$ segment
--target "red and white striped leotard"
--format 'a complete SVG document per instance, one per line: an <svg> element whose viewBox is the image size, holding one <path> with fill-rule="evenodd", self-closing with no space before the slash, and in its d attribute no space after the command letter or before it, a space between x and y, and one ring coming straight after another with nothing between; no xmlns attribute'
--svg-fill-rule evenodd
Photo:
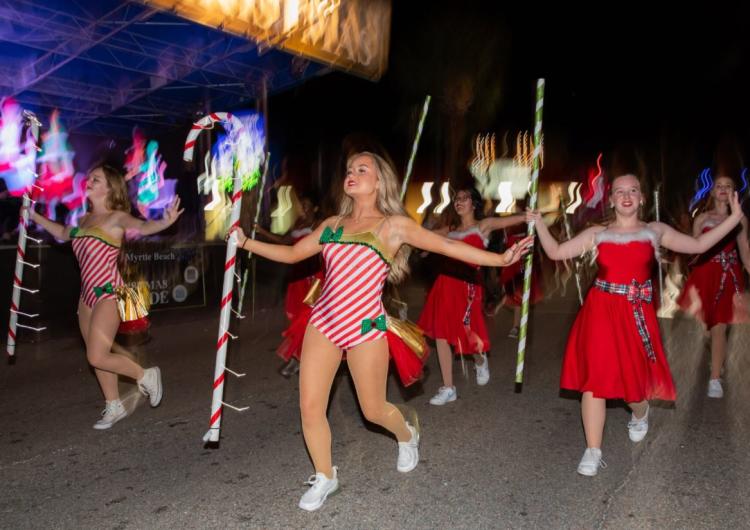
<svg viewBox="0 0 750 530"><path fill-rule="evenodd" d="M382 302L383 287L390 271L391 259L374 233L343 234L343 226L334 231L326 226L320 238L326 273L321 295L312 310L310 323L336 346L342 349L349 349L364 342L386 337L385 311Z"/></svg>
<svg viewBox="0 0 750 530"><path fill-rule="evenodd" d="M89 228L78 228L74 227L71 231L72 246L81 270L81 299L87 307L93 308L97 301L104 299L116 299L115 288L124 284L118 268L118 258L120 251L120 245L100 229L95 227Z"/></svg>

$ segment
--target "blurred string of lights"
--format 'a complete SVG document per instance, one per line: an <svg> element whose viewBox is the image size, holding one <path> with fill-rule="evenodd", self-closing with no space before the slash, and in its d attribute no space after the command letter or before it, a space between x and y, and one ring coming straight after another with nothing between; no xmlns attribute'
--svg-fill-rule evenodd
<svg viewBox="0 0 750 530"><path fill-rule="evenodd" d="M601 164L603 153L599 153L596 159L596 169L590 168L588 178L588 186L583 200L586 204L587 208L592 209L596 208L603 199L605 190L603 172Z"/></svg>
<svg viewBox="0 0 750 530"><path fill-rule="evenodd" d="M568 187L568 194L570 198L570 202L565 211L566 214L574 214L577 209L583 202L581 194L582 183L578 182L571 182Z"/></svg>

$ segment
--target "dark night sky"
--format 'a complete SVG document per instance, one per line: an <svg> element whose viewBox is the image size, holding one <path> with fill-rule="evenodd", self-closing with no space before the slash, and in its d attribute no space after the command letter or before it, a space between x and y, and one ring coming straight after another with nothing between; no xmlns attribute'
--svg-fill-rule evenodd
<svg viewBox="0 0 750 530"><path fill-rule="evenodd" d="M461 126L463 156L475 132L531 129L535 78L546 77L545 128L550 171L568 175L603 151L610 167L638 169L652 180L691 181L702 167L716 165L738 174L747 145L750 108L747 98L750 62L749 7L737 5L723 9L715 2L702 9L658 10L649 5L619 4L610 10L535 6L530 3L509 7L500 2L394 1L389 70L377 84L335 72L273 99L271 120L287 148L311 153L316 142L329 143L331 152L340 147L341 138L349 132L368 131L380 140L399 162L405 158L424 94L431 93L434 99L419 158L435 160L445 156L447 132ZM465 114L458 111L468 83L471 95Z"/></svg>

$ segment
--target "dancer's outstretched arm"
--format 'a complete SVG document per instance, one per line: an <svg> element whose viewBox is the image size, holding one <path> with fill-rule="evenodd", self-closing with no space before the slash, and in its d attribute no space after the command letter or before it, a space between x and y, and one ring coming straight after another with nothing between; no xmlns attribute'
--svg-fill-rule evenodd
<svg viewBox="0 0 750 530"><path fill-rule="evenodd" d="M440 254L473 264L500 267L511 265L517 261L530 250L533 244L533 235L525 238L511 247L502 254L482 250L457 240L450 239L423 228L409 217L399 215L390 217L387 222L388 228L386 235L388 247L397 250L403 243L416 248Z"/></svg>
<svg viewBox="0 0 750 530"><path fill-rule="evenodd" d="M555 260L568 260L582 255L593 248L595 244L595 235L605 228L602 226L593 226L586 229L569 240L562 243L559 243L550 232L543 220L541 213L537 211L527 211L526 216L526 221L529 222L533 221L540 242L545 252L550 259Z"/></svg>
<svg viewBox="0 0 750 530"><path fill-rule="evenodd" d="M514 214L512 215L504 216L500 217L494 216L481 219L478 224L480 229L483 233L488 234L493 231L502 229L521 224L525 221L525 214Z"/></svg>
<svg viewBox="0 0 750 530"><path fill-rule="evenodd" d="M179 208L180 204L180 197L175 197L171 204L166 208L162 219L158 220L150 220L148 221L136 218L125 212L117 212L115 221L119 226L125 230L134 230L145 236L154 234L164 230L173 224L185 210Z"/></svg>
<svg viewBox="0 0 750 530"><path fill-rule="evenodd" d="M40 226L49 233L56 239L60 241L66 241L70 240L70 227L60 223L55 222L34 211L31 207L29 210L29 219Z"/></svg>
<svg viewBox="0 0 750 530"><path fill-rule="evenodd" d="M320 252L322 248L319 242L322 233L326 226L334 225L337 217L330 217L323 222L312 232L293 245L275 244L263 242L248 238L241 227L235 227L230 230L228 237L233 234L237 237L239 247L250 252L274 261L289 264L296 263L312 256Z"/></svg>
<svg viewBox="0 0 750 530"><path fill-rule="evenodd" d="M708 250L716 244L732 230L741 220L744 216L739 201L737 192L734 192L730 203L731 213L725 220L712 229L696 237L685 234L676 230L670 226L663 223L657 222L650 223L649 226L660 234L661 238L661 245L668 249L681 253L692 254L701 254Z"/></svg>

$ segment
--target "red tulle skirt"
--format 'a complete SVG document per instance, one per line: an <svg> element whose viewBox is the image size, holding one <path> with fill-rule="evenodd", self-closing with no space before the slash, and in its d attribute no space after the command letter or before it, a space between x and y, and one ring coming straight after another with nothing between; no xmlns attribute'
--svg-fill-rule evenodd
<svg viewBox="0 0 750 530"><path fill-rule="evenodd" d="M483 312L483 288L479 285L461 280L440 273L431 288L417 324L423 330L425 335L433 339L443 339L453 346L455 353L466 355L487 352L491 348Z"/></svg>
<svg viewBox="0 0 750 530"><path fill-rule="evenodd" d="M739 287L740 293L736 291L730 272L726 273L723 289L721 285L722 269L720 262L708 261L694 267L689 276L677 303L686 312L702 320L709 329L720 323L728 324L748 321L748 317L742 294L745 288L744 272L739 265L731 266Z"/></svg>

